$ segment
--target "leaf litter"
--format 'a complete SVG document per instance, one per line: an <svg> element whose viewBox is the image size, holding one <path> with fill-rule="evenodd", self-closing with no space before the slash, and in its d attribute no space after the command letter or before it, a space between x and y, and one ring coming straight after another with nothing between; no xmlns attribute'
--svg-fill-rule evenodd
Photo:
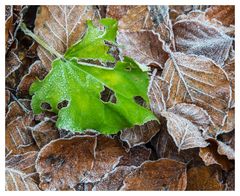
<svg viewBox="0 0 240 196"><path fill-rule="evenodd" d="M121 6L112 6L6 6L5 20L6 82L5 100L6 104L6 152L6 190L135 190L234 190L234 175L235 110L234 97L235 81L234 24L235 26L234 6ZM160 123L153 121L149 121L144 124L125 129L121 128L121 132L105 136L88 127L86 131L82 133L69 132L66 127L58 128L56 124L56 115L51 112L51 107L44 112L37 115L32 112L30 86L39 79L43 80L51 69L51 62L55 57L28 36L23 34L18 26L20 21L24 20L30 29L59 53L63 55L69 48L82 47L79 43L73 46L78 39L83 40L89 27L87 20L92 20L92 26L103 30L98 20L105 17L117 19L119 32L116 36L104 41L108 48L103 50L101 62L95 61L93 56L78 56L86 63L92 63L107 67L112 64L103 60L116 61L123 60L126 55L132 57L149 76L149 84L145 91L148 95L149 101L149 107ZM112 100L115 95L104 94L107 101ZM128 81L124 81L121 85L134 85ZM68 103L61 102L60 107L65 108ZM103 123L97 117L94 122ZM147 104L141 102L141 107ZM45 103L44 107L50 107Z"/></svg>

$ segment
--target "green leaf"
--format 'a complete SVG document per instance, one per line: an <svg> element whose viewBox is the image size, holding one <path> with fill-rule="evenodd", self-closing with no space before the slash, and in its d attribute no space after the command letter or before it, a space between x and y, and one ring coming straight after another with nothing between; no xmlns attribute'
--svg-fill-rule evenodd
<svg viewBox="0 0 240 196"><path fill-rule="evenodd" d="M78 42L69 48L66 52L64 57L67 59L77 58L80 59L94 59L99 60L103 62L114 62L114 58L109 54L107 53L109 49L109 47L105 44L105 40L110 42L115 43L115 41L117 30L117 25L118 27L117 20L107 18L99 20L101 21L98 22L103 25L105 28L104 30L101 30L97 27L93 25L92 21L88 20L87 23L88 28L86 34L83 38L83 39Z"/></svg>
<svg viewBox="0 0 240 196"><path fill-rule="evenodd" d="M50 104L52 108L52 111L58 113L57 127L74 131L82 131L88 129L93 129L105 134L111 134L116 133L120 130L136 125L140 125L152 120L157 120L150 110L136 103L134 99L135 96L140 96L148 103L147 91L149 80L147 73L142 71L138 64L133 60L131 58L125 57L121 63L119 60L114 68L106 68L90 64L80 64L75 60L66 60L56 59L52 64L52 69L44 80L35 82L30 89L30 93L34 95L32 99L32 110L37 114L42 112L41 104L46 102ZM100 99L100 93L104 90L104 86L109 88L115 93L116 99L116 103L109 102L105 102ZM67 106L58 110L58 104L65 100L69 101Z"/></svg>

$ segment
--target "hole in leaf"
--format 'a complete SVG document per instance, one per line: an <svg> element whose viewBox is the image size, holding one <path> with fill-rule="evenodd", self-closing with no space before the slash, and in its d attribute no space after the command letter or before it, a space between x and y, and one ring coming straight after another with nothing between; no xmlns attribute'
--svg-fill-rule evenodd
<svg viewBox="0 0 240 196"><path fill-rule="evenodd" d="M57 107L59 110L63 108L68 106L69 101L65 100L61 101L63 102L58 103Z"/></svg>
<svg viewBox="0 0 240 196"><path fill-rule="evenodd" d="M44 102L41 104L41 108L44 110L51 110L52 109L51 105L46 102Z"/></svg>
<svg viewBox="0 0 240 196"><path fill-rule="evenodd" d="M128 66L124 69L127 71L131 71L133 69L129 66Z"/></svg>
<svg viewBox="0 0 240 196"><path fill-rule="evenodd" d="M140 96L134 96L134 101L141 106L146 107L146 101Z"/></svg>
<svg viewBox="0 0 240 196"><path fill-rule="evenodd" d="M117 100L114 92L110 89L105 86L104 85L104 90L100 93L101 97L101 99L103 102L107 102L116 103Z"/></svg>

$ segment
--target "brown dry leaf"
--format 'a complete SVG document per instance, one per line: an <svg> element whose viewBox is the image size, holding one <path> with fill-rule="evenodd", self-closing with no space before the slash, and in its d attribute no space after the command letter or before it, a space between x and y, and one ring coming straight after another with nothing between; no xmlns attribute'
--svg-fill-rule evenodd
<svg viewBox="0 0 240 196"><path fill-rule="evenodd" d="M217 152L221 155L223 155L228 156L226 157L230 160L234 160L235 158L235 153L233 149L231 147L220 141L218 141L218 145Z"/></svg>
<svg viewBox="0 0 240 196"><path fill-rule="evenodd" d="M121 158L117 166L137 166L141 165L144 161L149 160L151 152L151 149L147 148L143 146L137 146L135 147L130 149L128 153L122 157Z"/></svg>
<svg viewBox="0 0 240 196"><path fill-rule="evenodd" d="M228 149L231 147L227 147L227 149L223 149L226 148L226 145L223 145L219 146L219 142L214 139L209 139L207 140L210 144L210 145L204 148L200 148L199 156L201 157L205 164L207 166L211 165L216 164L221 166L223 170L228 171L233 168L233 164L232 161L228 160L228 158L226 157L233 158L234 154L235 153L231 150ZM220 150L220 154L219 152ZM224 155L221 155L222 154Z"/></svg>
<svg viewBox="0 0 240 196"><path fill-rule="evenodd" d="M62 54L66 51L66 49L80 39L85 32L86 28L85 21L95 18L95 11L93 6L68 5L60 5L58 6L51 5L47 6L40 6L40 8L35 21L35 28L34 30L36 34L57 51ZM50 70L51 66L51 62L54 58L46 51L42 47L38 47L38 55L43 64Z"/></svg>
<svg viewBox="0 0 240 196"><path fill-rule="evenodd" d="M147 65L151 64L155 64L161 67L161 69L168 58L168 53L166 53L163 49L163 42L159 39L159 35L153 32L154 31L149 31L141 30L143 31L133 32L123 31L119 31L117 38L117 42L121 45L120 51L121 57L126 56L130 56L140 63L143 64Z"/></svg>
<svg viewBox="0 0 240 196"><path fill-rule="evenodd" d="M5 191L40 191L37 185L31 178L26 178L24 173L20 172L20 171L9 168L6 168L5 171Z"/></svg>
<svg viewBox="0 0 240 196"><path fill-rule="evenodd" d="M8 47L8 42L7 44L9 37L9 33L11 37L12 34L13 32L13 24L12 26L13 20L13 6L11 5L6 5L5 8L5 46L6 50L4 51L7 51Z"/></svg>
<svg viewBox="0 0 240 196"><path fill-rule="evenodd" d="M5 122L7 126L11 121L12 121L21 116L27 115L26 114L28 109L29 111L30 109L30 100L24 99L18 99L18 101L14 101L9 104L8 107L8 112L6 113Z"/></svg>
<svg viewBox="0 0 240 196"><path fill-rule="evenodd" d="M19 69L22 64L21 60L19 58L14 52L15 51L8 51L6 55L6 68L5 75L6 79L7 77L18 69Z"/></svg>
<svg viewBox="0 0 240 196"><path fill-rule="evenodd" d="M19 170L25 173L26 174L30 174L35 172L35 161L37 157L38 153L37 151L30 151L23 154L20 154L12 156L10 159L5 162L5 166L9 168L11 168Z"/></svg>
<svg viewBox="0 0 240 196"><path fill-rule="evenodd" d="M150 121L141 126L137 125L136 125L132 128L128 128L123 130L120 135L120 139L123 141L127 142L128 146L131 147L137 146L141 144L144 144L150 141L153 136L158 132L160 128L160 124L156 121Z"/></svg>
<svg viewBox="0 0 240 196"><path fill-rule="evenodd" d="M17 118L9 123L6 128L5 139L6 156L8 157L14 155L18 154L22 154L31 151L38 151L38 147L36 145L34 140L33 139L29 126L34 126L33 117L30 113L30 115L22 116L17 117Z"/></svg>
<svg viewBox="0 0 240 196"><path fill-rule="evenodd" d="M106 17L113 18L119 20L124 16L127 14L128 10L132 9L133 7L134 9L134 6L128 5L124 6L126 5L120 5L122 6L116 5L109 5L108 7L107 5L106 13Z"/></svg>
<svg viewBox="0 0 240 196"><path fill-rule="evenodd" d="M231 98L231 92L230 84L225 72L211 60L201 56L192 55L188 55L181 53L172 53L170 59L166 63L161 77L169 84L166 94L168 95L165 101L168 109L178 103L184 103L195 104L195 105L203 108L210 115L211 119L215 125L221 127L224 123L226 119L227 112Z"/></svg>
<svg viewBox="0 0 240 196"><path fill-rule="evenodd" d="M206 15L209 20L216 20L220 21L223 25L227 26L231 25L235 25L235 6L227 5L229 6L219 5L215 5L213 6L212 6L206 10Z"/></svg>
<svg viewBox="0 0 240 196"><path fill-rule="evenodd" d="M169 11L170 18L172 21L174 23L176 19L179 15L185 14L194 10L198 9L202 10L206 9L206 6L202 5L201 6L195 5L169 5L170 10Z"/></svg>
<svg viewBox="0 0 240 196"><path fill-rule="evenodd" d="M206 12L199 11L199 10L189 12L186 16L185 14L181 15L176 19L177 21L186 20L195 20L210 26L217 29L219 31L221 31L226 34L232 37L236 36L235 35L235 27L231 25L232 26L223 26L222 23L216 20L208 20L210 19L206 16Z"/></svg>
<svg viewBox="0 0 240 196"><path fill-rule="evenodd" d="M200 107L197 106L193 104L180 103L175 105L169 109L168 110L168 111L178 115L188 120L198 127L199 128L203 130L205 130L210 126L211 122L210 116L209 116L207 112Z"/></svg>
<svg viewBox="0 0 240 196"><path fill-rule="evenodd" d="M153 24L149 15L148 7L144 5L137 5L139 6L134 6L125 13L121 19L119 19L118 24L119 30L126 30L132 32L136 32L145 29L145 30L150 29L151 29ZM111 7L108 9L108 13L110 12L114 12L110 9L114 9L115 8Z"/></svg>
<svg viewBox="0 0 240 196"><path fill-rule="evenodd" d="M169 47L171 43L174 50L175 50L174 36L173 33L172 27L172 23L169 16L169 6L165 5L149 5L148 7L150 16L154 25L154 31L158 33L160 37L164 42L166 44L167 44Z"/></svg>
<svg viewBox="0 0 240 196"><path fill-rule="evenodd" d="M29 95L29 90L32 83L38 79L42 80L47 74L47 71L43 64L42 65L41 61L36 61L29 67L28 72L21 80L17 88L17 95L20 97L25 97Z"/></svg>
<svg viewBox="0 0 240 196"><path fill-rule="evenodd" d="M156 73L157 69L155 69L152 74L149 86L148 95L150 102L150 106L151 110L156 116L160 118L161 114L162 111L166 110L166 105L165 100L167 99L168 93L169 84L160 77L155 75L157 74Z"/></svg>
<svg viewBox="0 0 240 196"><path fill-rule="evenodd" d="M183 162L188 164L188 167L193 166L195 166L203 163L202 159L199 156L199 148L193 148L185 150L182 150L179 152L177 147L173 140L173 139L169 134L166 127L161 127L161 129L157 135L151 140L151 144L153 148L156 153L157 158L165 158L172 159L178 161ZM164 125L167 123L162 120L161 121Z"/></svg>
<svg viewBox="0 0 240 196"><path fill-rule="evenodd" d="M187 175L188 182L187 185L187 189L185 190L194 191L211 191L215 190L216 191L223 190L224 186L219 179L221 175L219 169L215 167L209 167L203 166L201 167L194 167L188 170Z"/></svg>
<svg viewBox="0 0 240 196"><path fill-rule="evenodd" d="M143 190L147 191L154 190L186 190L187 180L186 167L184 163L178 162L174 160L166 159L159 159L161 160L153 161L147 161L142 164L142 165L132 172L125 178L124 183L120 190Z"/></svg>
<svg viewBox="0 0 240 196"><path fill-rule="evenodd" d="M133 171L135 167L123 166L119 166L121 167L117 167L112 171L102 178L102 180L93 187L93 191L115 191L119 190L122 186L123 185L123 181L128 174Z"/></svg>
<svg viewBox="0 0 240 196"><path fill-rule="evenodd" d="M59 138L60 136L58 130L55 126L55 125L56 124L49 120L46 120L41 122L32 128L32 134L34 139L36 143L39 148L40 149L51 141Z"/></svg>
<svg viewBox="0 0 240 196"><path fill-rule="evenodd" d="M229 110L227 114L227 118L224 125L221 129L223 132L230 132L234 130L235 128L235 108L233 108Z"/></svg>
<svg viewBox="0 0 240 196"><path fill-rule="evenodd" d="M207 57L211 59L221 66L223 65L228 56L230 48L232 44L232 39L223 33L219 31L214 27L202 22L194 20L183 20L176 22L173 26L174 35L175 39L176 47L177 51L186 53L187 54L191 54L202 55Z"/></svg>
<svg viewBox="0 0 240 196"><path fill-rule="evenodd" d="M108 137L99 135L100 136L88 136L77 136L67 139L61 139L55 140L51 142L42 148L39 154L38 158L36 162L36 169L40 176L40 187L44 190L67 190L73 188L80 183L95 182L100 180L104 175L112 170L118 163L121 156L125 155L126 153L120 142L115 139L112 139Z"/></svg>
<svg viewBox="0 0 240 196"><path fill-rule="evenodd" d="M205 147L208 145L204 138L203 137L199 128L186 118L183 117L179 115L169 111L167 112L164 111L160 114L167 119L167 128L168 132L172 137L175 143L178 148L178 151L197 147Z"/></svg>

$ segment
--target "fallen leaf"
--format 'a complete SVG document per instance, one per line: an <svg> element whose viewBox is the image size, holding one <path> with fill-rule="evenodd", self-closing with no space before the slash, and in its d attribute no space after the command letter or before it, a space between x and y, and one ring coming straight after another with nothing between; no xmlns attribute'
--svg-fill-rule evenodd
<svg viewBox="0 0 240 196"><path fill-rule="evenodd" d="M150 102L150 107L153 112L158 118L161 116L161 112L167 109L166 106L165 100L167 100L169 84L164 80L160 77L155 75L156 73L157 72L153 72L152 76L150 81L148 94Z"/></svg>
<svg viewBox="0 0 240 196"><path fill-rule="evenodd" d="M186 118L183 117L179 115L169 111L167 112L164 111L160 114L167 119L167 128L168 132L172 137L175 143L178 148L178 151L197 147L205 147L208 145L204 138L203 137L199 128Z"/></svg>
<svg viewBox="0 0 240 196"><path fill-rule="evenodd" d="M128 10L126 14L125 13L121 19L119 19L119 29L122 30L126 30L132 32L140 31L141 30L146 29L144 30L151 29L153 24L149 15L148 7L144 5L137 5L139 6L135 6ZM108 11L108 13L111 11L111 7Z"/></svg>
<svg viewBox="0 0 240 196"><path fill-rule="evenodd" d="M123 180L125 179L128 174L134 170L134 167L124 166L119 166L121 167L117 167L112 171L102 178L102 180L95 185L92 190L95 191L116 191L120 189L123 184Z"/></svg>
<svg viewBox="0 0 240 196"><path fill-rule="evenodd" d="M122 166L138 166L142 164L144 162L150 159L151 149L147 148L143 146L137 146L135 147L130 149L128 153L120 158L120 160L118 164L117 163L117 167Z"/></svg>
<svg viewBox="0 0 240 196"><path fill-rule="evenodd" d="M227 146L223 146L219 147L219 142L214 139L210 139L206 140L210 143L210 145L204 148L200 148L199 156L201 157L205 164L207 166L215 164L220 165L223 170L228 171L232 168L233 168L233 163L229 160L228 160L227 156L231 158L233 158L234 154L229 148L225 149L223 148ZM224 155L219 154L219 150L220 152Z"/></svg>
<svg viewBox="0 0 240 196"><path fill-rule="evenodd" d="M164 64L168 58L168 53L163 50L163 42L159 39L159 35L157 34L153 31L147 31L143 30L141 31L133 32L123 31L119 31L117 38L117 41L120 46L120 50L121 58L123 58L123 56L130 56L140 63L146 65L155 64L162 68Z"/></svg>
<svg viewBox="0 0 240 196"><path fill-rule="evenodd" d="M21 60L19 58L15 53L14 51L9 51L8 53L7 51L6 58L6 67L5 76L6 78L18 69L19 69L22 64Z"/></svg>
<svg viewBox="0 0 240 196"><path fill-rule="evenodd" d="M35 142L32 137L31 131L29 127L34 125L33 118L34 117L30 114L31 115L21 116L17 117L16 119L12 121L6 126L5 141L6 155L7 157L11 157L13 155L22 154L31 151L38 151L38 147L36 146Z"/></svg>
<svg viewBox="0 0 240 196"><path fill-rule="evenodd" d="M223 25L227 26L231 25L235 25L235 6L227 5L226 6L222 5L214 5L212 6L206 10L206 15L209 20L216 20L220 21Z"/></svg>
<svg viewBox="0 0 240 196"><path fill-rule="evenodd" d="M220 141L218 141L218 146L217 151L220 155L224 155L228 157L227 158L230 160L234 160L235 158L235 153L233 149L229 146Z"/></svg>
<svg viewBox="0 0 240 196"><path fill-rule="evenodd" d="M37 185L31 178L25 178L25 174L17 170L12 169L8 168L6 168L5 173L5 191L40 191Z"/></svg>
<svg viewBox="0 0 240 196"><path fill-rule="evenodd" d="M189 20L183 20L176 22L173 26L174 35L175 39L176 47L177 51L186 53L187 54L191 54L202 55L208 57L221 66L223 65L228 56L229 51L232 44L232 39L223 33L217 30L217 29L199 21Z"/></svg>
<svg viewBox="0 0 240 196"><path fill-rule="evenodd" d="M125 16L130 9L134 8L134 6L128 5L120 5L122 6L116 5L108 5L106 11L106 17L113 18L119 20L124 16Z"/></svg>
<svg viewBox="0 0 240 196"><path fill-rule="evenodd" d="M95 16L95 11L93 6L68 5L60 5L58 6L51 5L47 6L40 6L35 22L35 28L34 30L36 34L57 51L63 55L67 49L73 44L81 38L85 32L86 28L85 24L86 20L93 19ZM38 55L43 64L50 70L53 57L41 47L38 47Z"/></svg>
<svg viewBox="0 0 240 196"><path fill-rule="evenodd" d="M235 108L230 109L227 113L227 116L224 126L220 129L224 132L230 132L234 130L235 128Z"/></svg>
<svg viewBox="0 0 240 196"><path fill-rule="evenodd" d="M19 84L18 83L17 91L17 95L20 97L24 97L29 96L29 90L32 83L38 79L42 79L47 75L47 71L44 65L39 61L36 61L29 67L28 72L25 76L23 76Z"/></svg>
<svg viewBox="0 0 240 196"><path fill-rule="evenodd" d="M181 15L176 19L177 21L188 20L188 21L191 20L191 21L194 20L206 24L204 25L208 25L213 28L216 28L217 30L222 32L229 36L234 37L235 33L235 27L231 25L232 26L223 26L222 23L216 20L208 20L210 19L206 16L206 12L201 11L197 10L193 11L192 11L185 15L186 14Z"/></svg>
<svg viewBox="0 0 240 196"><path fill-rule="evenodd" d="M7 125L12 121L21 116L27 115L26 114L28 109L29 111L30 109L30 100L24 99L18 99L18 101L14 101L9 104L8 107L8 113L7 111L5 119L6 125Z"/></svg>
<svg viewBox="0 0 240 196"><path fill-rule="evenodd" d="M35 163L38 153L37 151L30 151L23 154L18 154L13 156L5 162L5 166L9 168L15 169L25 173L26 174L31 174L35 172L36 172L35 167Z"/></svg>
<svg viewBox="0 0 240 196"><path fill-rule="evenodd" d="M55 128L55 123L49 120L46 120L41 122L32 128L31 129L33 137L36 143L39 148L40 149L51 141L59 138L60 136L58 131L56 127Z"/></svg>
<svg viewBox="0 0 240 196"><path fill-rule="evenodd" d="M169 109L168 110L168 111L178 115L186 119L187 119L199 128L203 130L205 130L209 127L211 123L211 119L206 111L201 108L193 104L180 103L175 105Z"/></svg>
<svg viewBox="0 0 240 196"><path fill-rule="evenodd" d="M186 167L184 163L178 162L174 160L166 159L159 159L161 160L153 161L147 161L130 173L125 179L123 185L120 190L142 190L146 191L161 190L186 190L187 180Z"/></svg>
<svg viewBox="0 0 240 196"><path fill-rule="evenodd" d="M8 49L8 45L9 35L9 33L11 38L13 31L13 24L12 26L13 20L13 6L11 5L6 5L5 8L5 46L6 50L5 51L9 50Z"/></svg>
<svg viewBox="0 0 240 196"><path fill-rule="evenodd" d="M172 23L169 16L169 6L165 5L149 5L148 7L150 16L154 25L153 24L154 30L155 32L159 34L160 38L164 41L164 44L167 44L169 48L171 43L174 50L175 50L174 36L173 33L172 27Z"/></svg>
<svg viewBox="0 0 240 196"><path fill-rule="evenodd" d="M141 144L144 144L150 141L153 136L159 131L160 125L157 121L150 121L142 125L136 125L132 128L123 129L120 135L120 139L123 141L127 142L128 146L131 147L137 146Z"/></svg>
<svg viewBox="0 0 240 196"><path fill-rule="evenodd" d="M167 127L165 127L166 122L165 121L161 119L162 124L164 124L164 128L163 125L158 133L151 141L151 146L152 146L154 150L153 150L156 154L157 158L166 158L171 159L182 162L188 164L188 167L195 166L203 163L202 159L199 156L199 148L191 148L186 150L182 150L179 152L177 147L173 139L169 134L167 130Z"/></svg>
<svg viewBox="0 0 240 196"><path fill-rule="evenodd" d="M227 112L231 98L231 90L228 79L224 71L218 66L210 60L201 56L192 55L188 55L181 53L173 53L170 58L166 63L161 77L169 84L167 91L168 96L165 101L168 109L178 103L186 103L193 104L206 110L214 124L221 127L224 123L226 119Z"/></svg>
<svg viewBox="0 0 240 196"><path fill-rule="evenodd" d="M77 136L67 139L61 139L55 140L51 142L42 148L40 152L38 158L36 162L36 169L40 176L40 188L44 190L67 190L70 188L74 188L77 184L81 183L94 182L99 181L104 175L112 170L118 163L120 158L126 153L121 144L116 139L112 139L105 136L88 136Z"/></svg>
<svg viewBox="0 0 240 196"><path fill-rule="evenodd" d="M217 191L223 190L224 186L221 182L220 175L220 171L215 167L210 167L202 166L200 167L196 167L190 168L187 172L187 180L188 178L187 189L185 190L194 191L213 191L213 190Z"/></svg>

